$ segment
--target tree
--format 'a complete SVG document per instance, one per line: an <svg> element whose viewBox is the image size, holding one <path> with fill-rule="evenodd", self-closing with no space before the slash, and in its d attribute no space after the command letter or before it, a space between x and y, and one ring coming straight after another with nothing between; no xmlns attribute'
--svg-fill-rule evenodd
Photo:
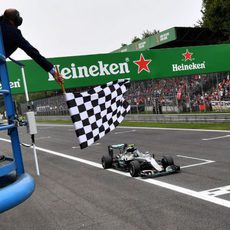
<svg viewBox="0 0 230 230"><path fill-rule="evenodd" d="M155 28L152 32L148 30L144 31L143 31L142 35L142 39L147 38L160 32L158 31L160 30L155 30Z"/></svg>
<svg viewBox="0 0 230 230"><path fill-rule="evenodd" d="M160 30L155 30L155 29L152 31L148 31L150 30L143 31L142 36L141 38L140 38L136 36L132 39L131 43L133 43L141 40L142 39L147 38L160 32L158 31Z"/></svg>
<svg viewBox="0 0 230 230"><path fill-rule="evenodd" d="M202 9L201 11L203 15L202 17L202 21L199 22L201 26L201 27L205 27L208 28L214 32L220 33L223 35L220 37L220 41L230 41L230 0L203 0Z"/></svg>
<svg viewBox="0 0 230 230"><path fill-rule="evenodd" d="M142 36L140 39L138 36L134 36L134 37L131 41L131 43L134 43L140 41L142 39L147 38L160 32L159 30L155 30L155 29L152 31L148 31L150 30L143 31ZM122 42L121 47L124 47L128 45L124 43L123 43Z"/></svg>
<svg viewBox="0 0 230 230"><path fill-rule="evenodd" d="M134 43L141 40L139 37L135 36L131 41L131 43Z"/></svg>

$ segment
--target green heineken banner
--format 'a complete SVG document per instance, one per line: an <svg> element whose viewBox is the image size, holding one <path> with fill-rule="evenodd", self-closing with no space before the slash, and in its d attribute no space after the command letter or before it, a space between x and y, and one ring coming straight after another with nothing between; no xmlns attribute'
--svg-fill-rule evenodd
<svg viewBox="0 0 230 230"><path fill-rule="evenodd" d="M98 85L104 84L111 81L123 78L130 78L131 81L153 79L192 75L206 73L230 71L229 54L230 56L230 44L226 44L224 45L219 45L199 46L161 49L142 51L119 53L114 53L94 55L53 58L49 60L57 66L65 81L65 88L75 88ZM22 61L25 65L25 73L28 89L29 92L44 91L61 89L52 76L43 70L32 60ZM13 94L24 93L24 89L20 67L9 61L8 67L11 88Z"/></svg>

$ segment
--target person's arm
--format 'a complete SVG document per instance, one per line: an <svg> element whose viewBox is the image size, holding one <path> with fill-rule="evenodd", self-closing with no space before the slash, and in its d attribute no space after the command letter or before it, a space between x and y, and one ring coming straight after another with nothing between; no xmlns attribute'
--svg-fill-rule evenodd
<svg viewBox="0 0 230 230"><path fill-rule="evenodd" d="M55 69L54 65L48 61L45 57L40 54L38 50L31 45L22 35L20 30L17 30L17 36L15 36L15 41L18 47L20 48L37 63L41 67L46 71L52 74L56 81L60 84L64 83L63 82L63 79L60 73L58 73Z"/></svg>

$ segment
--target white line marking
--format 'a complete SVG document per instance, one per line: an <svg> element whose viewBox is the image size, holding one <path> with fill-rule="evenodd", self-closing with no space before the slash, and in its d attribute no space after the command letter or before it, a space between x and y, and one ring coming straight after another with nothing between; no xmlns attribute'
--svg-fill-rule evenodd
<svg viewBox="0 0 230 230"><path fill-rule="evenodd" d="M216 161L207 161L209 162L204 162L190 165L180 167L181 169L184 168L182 169L186 168L198 166L207 164L215 162Z"/></svg>
<svg viewBox="0 0 230 230"><path fill-rule="evenodd" d="M206 159L200 158L192 157L181 155L176 155L177 157L181 157L191 159L203 161L211 161Z"/></svg>
<svg viewBox="0 0 230 230"><path fill-rule="evenodd" d="M186 168L202 165L216 162L214 161L205 159L192 157L180 155L176 155L177 157L181 157L184 158L197 160L202 161L203 161L205 162L193 164L191 165L182 166L179 168Z"/></svg>
<svg viewBox="0 0 230 230"><path fill-rule="evenodd" d="M80 149L80 146L73 146L72 149Z"/></svg>
<svg viewBox="0 0 230 230"><path fill-rule="evenodd" d="M8 139L0 138L0 140L10 143L12 142Z"/></svg>
<svg viewBox="0 0 230 230"><path fill-rule="evenodd" d="M69 159L83 163L96 167L102 168L102 166L100 164L90 161L75 157L61 153L54 151L43 148L37 147L36 145L36 149L44 152L49 153L53 155L59 156L65 158ZM10 143L11 141L7 139L1 138L0 139L0 140ZM100 167L98 166L99 164L100 166Z"/></svg>
<svg viewBox="0 0 230 230"><path fill-rule="evenodd" d="M211 189L199 192L205 195L214 196L219 196L223 195L230 194L230 185L226 186L225 186Z"/></svg>
<svg viewBox="0 0 230 230"><path fill-rule="evenodd" d="M136 132L136 130L128 130L130 131L117 132L113 133L116 135L117 134L129 133L132 132Z"/></svg>
<svg viewBox="0 0 230 230"><path fill-rule="evenodd" d="M74 129L67 129L67 131L72 132L74 132Z"/></svg>
<svg viewBox="0 0 230 230"><path fill-rule="evenodd" d="M146 179L144 180L140 178L131 178L137 180L164 188L186 195L193 197L210 202L219 205L229 208L230 208L230 201L225 200L217 197L213 197L208 195L203 194L199 192L174 185L154 179ZM98 163L76 157L50 150L44 148L36 147L36 149L53 155L58 156L72 160L96 167L102 169L102 165ZM130 177L131 177L129 173L127 173L112 169L109 169L108 171L125 176ZM8 142L10 142L11 141L3 138L0 138L0 140Z"/></svg>
<svg viewBox="0 0 230 230"><path fill-rule="evenodd" d="M207 138L201 139L205 141L212 140L221 139L225 138L230 137L230 135L224 135L226 136L222 136L210 138Z"/></svg>
<svg viewBox="0 0 230 230"><path fill-rule="evenodd" d="M230 133L230 130L216 130L200 129L190 129L174 128L166 128L150 127L141 127L123 126L119 126L115 128L118 129L138 129L155 130L162 130L169 131L167 130L176 131L186 131L203 132L217 132L226 133ZM41 126L53 127L73 127L73 125L69 124L70 125L64 124L51 124L45 123L47 124L37 123L37 126Z"/></svg>
<svg viewBox="0 0 230 230"><path fill-rule="evenodd" d="M61 153L54 151L39 147L36 147L36 149L44 152L49 153L53 155L59 156L65 158L73 160L79 162L89 165L99 168L103 168L102 167L100 164L87 160L85 160L81 158L76 157Z"/></svg>

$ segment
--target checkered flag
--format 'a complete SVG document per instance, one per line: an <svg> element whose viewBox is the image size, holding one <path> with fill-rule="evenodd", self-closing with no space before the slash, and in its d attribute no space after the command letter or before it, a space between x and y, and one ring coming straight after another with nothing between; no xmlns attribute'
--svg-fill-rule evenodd
<svg viewBox="0 0 230 230"><path fill-rule="evenodd" d="M124 98L124 93L126 92L130 82L129 79L121 79L116 81L107 83L107 84L102 86L98 86L88 91L80 93L66 93L65 96L68 107L70 112L71 118L74 124L76 134L79 140L81 149L85 148L89 146L104 136L109 132L115 129L118 124L122 122L126 114L130 109L128 102Z"/></svg>

